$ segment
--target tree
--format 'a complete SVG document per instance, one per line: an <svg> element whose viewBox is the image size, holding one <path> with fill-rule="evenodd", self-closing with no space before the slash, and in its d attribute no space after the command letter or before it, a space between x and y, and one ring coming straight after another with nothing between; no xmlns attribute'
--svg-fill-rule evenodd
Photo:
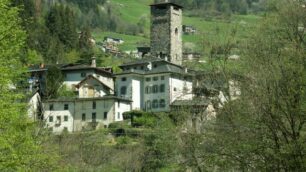
<svg viewBox="0 0 306 172"><path fill-rule="evenodd" d="M243 55L242 61L245 71L243 78L240 83L242 94L238 100L231 101L225 105L218 115L215 125L209 130L210 136L202 141L206 141L208 145L212 145L210 150L203 150L202 155L206 157L206 163L211 162L221 170L230 169L237 171L306 171L306 165L305 148L306 130L305 126L306 118L306 97L305 93L306 87L306 61L305 57L306 51L306 40L305 27L306 19L305 2L297 1L282 0L270 7L273 11L267 15L261 25L246 44Z"/></svg>
<svg viewBox="0 0 306 172"><path fill-rule="evenodd" d="M85 27L81 32L80 39L79 37L79 42L80 56L81 59L79 60L83 63L90 63L91 59L92 58L94 54L93 47L93 43L91 41L92 38L90 30L87 26L86 29Z"/></svg>
<svg viewBox="0 0 306 172"><path fill-rule="evenodd" d="M49 67L47 72L46 79L46 93L47 98L57 98L59 95L59 90L61 87L63 83L63 79L64 81L63 75L60 69L56 66L53 66Z"/></svg>
<svg viewBox="0 0 306 172"><path fill-rule="evenodd" d="M21 101L23 96L16 87L21 79L20 76L24 72L23 68L20 64L20 51L24 45L24 42L26 37L25 32L21 29L20 20L18 16L18 8L12 7L9 0L2 0L0 3L0 60L0 70L1 74L0 85L0 127L1 131L0 138L0 170L3 171L23 171L21 170L30 171L51 170L54 166L50 165L52 159L45 155L40 144L35 138L33 134L33 129L31 124L28 120L25 111L26 107Z"/></svg>

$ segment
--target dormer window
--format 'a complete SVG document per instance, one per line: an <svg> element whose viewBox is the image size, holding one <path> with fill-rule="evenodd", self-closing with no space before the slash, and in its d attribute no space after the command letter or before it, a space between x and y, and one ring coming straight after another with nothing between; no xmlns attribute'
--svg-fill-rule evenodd
<svg viewBox="0 0 306 172"><path fill-rule="evenodd" d="M123 77L122 79L121 77L121 81L124 81L122 82L126 81L126 77Z"/></svg>

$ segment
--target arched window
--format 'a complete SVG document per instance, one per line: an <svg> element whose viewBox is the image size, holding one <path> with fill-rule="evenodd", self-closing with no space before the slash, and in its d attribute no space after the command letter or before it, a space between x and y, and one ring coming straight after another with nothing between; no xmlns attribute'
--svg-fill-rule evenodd
<svg viewBox="0 0 306 172"><path fill-rule="evenodd" d="M175 35L178 35L178 28L175 28Z"/></svg>

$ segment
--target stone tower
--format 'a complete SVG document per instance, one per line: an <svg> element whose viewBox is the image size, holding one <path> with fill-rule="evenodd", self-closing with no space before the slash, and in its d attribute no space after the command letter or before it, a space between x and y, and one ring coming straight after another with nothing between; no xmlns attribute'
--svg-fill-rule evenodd
<svg viewBox="0 0 306 172"><path fill-rule="evenodd" d="M165 2L163 3L156 3L151 5L151 54L153 57L157 57L178 65L182 65L182 9L183 7L174 3Z"/></svg>

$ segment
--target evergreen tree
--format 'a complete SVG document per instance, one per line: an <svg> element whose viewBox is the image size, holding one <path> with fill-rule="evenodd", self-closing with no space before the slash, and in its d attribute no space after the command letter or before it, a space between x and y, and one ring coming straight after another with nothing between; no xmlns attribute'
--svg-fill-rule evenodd
<svg viewBox="0 0 306 172"><path fill-rule="evenodd" d="M91 41L92 38L90 30L88 27L85 27L81 32L79 40L79 47L81 55L80 56L81 59L80 60L81 63L87 63L89 64L94 54L93 47L93 43Z"/></svg>

